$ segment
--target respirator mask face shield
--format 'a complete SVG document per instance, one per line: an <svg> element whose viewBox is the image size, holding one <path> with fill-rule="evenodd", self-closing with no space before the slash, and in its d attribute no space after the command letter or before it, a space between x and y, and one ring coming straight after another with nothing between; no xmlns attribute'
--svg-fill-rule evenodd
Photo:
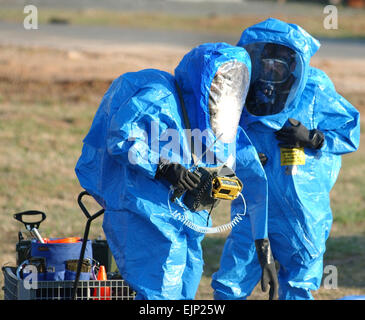
<svg viewBox="0 0 365 320"><path fill-rule="evenodd" d="M260 81L269 83L273 84L277 84L285 82L289 77L291 73L290 72L288 64L285 60L280 59L263 58L261 61L262 69L261 67L259 79Z"/></svg>
<svg viewBox="0 0 365 320"><path fill-rule="evenodd" d="M253 43L244 47L249 53L253 64L251 85L246 102L247 109L251 114L259 116L268 115L273 115L281 112L293 100L300 79L301 65L299 57L293 50L286 46L272 43Z"/></svg>
<svg viewBox="0 0 365 320"><path fill-rule="evenodd" d="M220 137L219 140L224 143L230 143L235 141L239 122L249 87L250 75L246 65L237 61L230 61L221 65L217 71L212 81L209 94L209 112L210 126L216 137Z"/></svg>

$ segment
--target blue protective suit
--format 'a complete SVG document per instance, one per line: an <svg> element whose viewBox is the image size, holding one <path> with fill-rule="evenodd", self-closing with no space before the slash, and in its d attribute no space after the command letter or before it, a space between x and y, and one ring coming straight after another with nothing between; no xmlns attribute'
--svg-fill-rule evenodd
<svg viewBox="0 0 365 320"><path fill-rule="evenodd" d="M175 77L164 71L150 69L125 74L116 79L105 94L97 111L90 130L85 139L82 154L76 166L76 173L81 185L105 208L103 227L109 245L123 279L137 292L137 299L193 299L199 284L203 268L201 242L205 234L196 232L172 216L168 206L169 186L162 181L154 179L160 156L188 167L192 166L190 144L184 132L185 125L175 80L181 90L191 129L209 130L203 145L208 147L215 138L214 132L210 128L209 100L212 81L220 67L229 62L240 62L250 75L250 58L245 49L222 43L202 45L194 49L185 56L175 71ZM261 238L267 236L267 185L265 175L254 148L241 128L237 132L237 141L240 145L236 167L246 184L246 179L259 190L252 202L252 233ZM204 157L199 165L215 167L222 164L219 158L227 148L227 144L218 141L213 149L216 161L207 164ZM195 212L185 211L185 216L196 225L205 227L208 216L206 211ZM176 203L171 203L172 210L182 210ZM178 140L173 141L176 137L173 132L179 132ZM250 83L248 75L246 86ZM239 116L236 122L238 128Z"/></svg>
<svg viewBox="0 0 365 320"><path fill-rule="evenodd" d="M301 72L296 74L298 80L291 93L293 98L283 111L273 115L255 116L244 109L240 124L245 130L258 152L262 152L268 157L268 161L264 167L268 183L268 232L274 258L280 263L279 279L279 299L313 299L310 291L319 289L323 272L323 257L332 222L329 193L338 176L341 165L341 155L355 151L359 144L359 113L352 105L336 92L333 84L324 71L309 66L310 58L319 48L319 42L298 26L285 23L275 19L270 19L244 30L238 45L243 46L258 42L268 42L282 44L294 50L301 60ZM248 297L260 279L261 273L249 225L247 222L233 229L225 244L219 271L213 275L212 285L216 299L242 299ZM281 151L274 133L285 125L289 118L297 119L309 129L319 129L324 133L325 139L323 147L319 150L304 148L305 162L297 165L289 165L281 157Z"/></svg>

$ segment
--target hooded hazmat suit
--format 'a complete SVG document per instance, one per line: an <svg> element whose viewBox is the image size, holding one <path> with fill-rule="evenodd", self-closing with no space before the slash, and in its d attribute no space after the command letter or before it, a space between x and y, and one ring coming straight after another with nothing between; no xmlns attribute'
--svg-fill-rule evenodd
<svg viewBox="0 0 365 320"><path fill-rule="evenodd" d="M103 227L109 245L123 279L137 292L136 299L193 299L199 284L203 268L201 241L205 235L187 226L170 212L182 210L176 201L168 206L170 185L166 181L155 179L161 158L190 167L193 163L181 101L183 101L193 135L195 148L204 151L219 135L219 139L200 162L200 166L215 167L225 162L231 153L236 160L234 165L242 177L243 184L247 181L258 189L253 198L251 216L252 233L258 238L267 237L267 182L256 152L243 130L238 125L249 84L251 63L249 56L245 49L222 43L201 45L187 54L175 70L175 77L164 71L149 69L123 75L116 79L105 94L97 111L90 130L85 138L81 156L76 166L76 173L81 185L105 208ZM192 212L186 209L183 216L196 225L205 227L208 217L208 211ZM240 145L239 151L236 155L236 143Z"/></svg>
<svg viewBox="0 0 365 320"><path fill-rule="evenodd" d="M325 251L325 242L328 238L332 222L329 193L338 176L341 165L341 155L355 151L359 144L359 113L352 105L336 92L333 84L324 72L309 65L310 59L319 48L319 42L298 26L273 19L269 19L245 30L237 46L243 46L250 54L252 62L252 73L250 91L254 90L254 85L258 79L265 85L270 84L274 92L283 87L283 81L279 78L286 73L281 70L290 70L290 74L281 79L289 79L285 93L285 103L280 104L284 99L279 99L273 104L253 93L251 97L259 97L250 105L250 92L249 92L240 122L258 152L266 155L268 160L264 167L268 183L268 232L274 258L280 263L279 278L279 299L313 299L310 291L319 289L323 272L323 255ZM234 228L225 245L219 271L213 275L212 285L216 299L243 299L250 295L259 280L260 268L258 264L249 224L247 223ZM279 148L275 132L288 126L289 118L296 119L309 130L316 130L324 136L324 141L315 148ZM262 56L272 43L290 48L290 67L281 68L283 61L270 60L271 56ZM272 73L265 75L261 66L266 63Z"/></svg>

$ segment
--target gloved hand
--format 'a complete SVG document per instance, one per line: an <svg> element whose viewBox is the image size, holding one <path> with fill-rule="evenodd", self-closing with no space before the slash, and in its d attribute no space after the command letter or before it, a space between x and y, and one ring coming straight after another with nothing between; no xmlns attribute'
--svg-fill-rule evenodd
<svg viewBox="0 0 365 320"><path fill-rule="evenodd" d="M259 158L262 165L263 166L265 166L266 162L267 164L268 158L264 153L262 153L258 152Z"/></svg>
<svg viewBox="0 0 365 320"><path fill-rule="evenodd" d="M271 251L269 239L265 238L266 239L261 239L255 240L255 244L258 257L262 269L261 284L261 288L263 292L267 292L268 286L270 286L269 295L270 300L278 300L278 286L277 271L275 266L275 262Z"/></svg>
<svg viewBox="0 0 365 320"><path fill-rule="evenodd" d="M279 147L287 148L291 148L304 147L314 149L319 149L323 146L324 140L324 134L319 130L315 129L309 130L297 120L289 118L290 127L284 127L280 130L275 132L277 139L282 142L279 143Z"/></svg>
<svg viewBox="0 0 365 320"><path fill-rule="evenodd" d="M182 190L192 190L197 187L200 181L199 177L193 173L187 170L185 167L178 163L171 163L166 160L161 160L158 167L156 171L155 178L159 180L160 179L164 179L168 181L173 187Z"/></svg>

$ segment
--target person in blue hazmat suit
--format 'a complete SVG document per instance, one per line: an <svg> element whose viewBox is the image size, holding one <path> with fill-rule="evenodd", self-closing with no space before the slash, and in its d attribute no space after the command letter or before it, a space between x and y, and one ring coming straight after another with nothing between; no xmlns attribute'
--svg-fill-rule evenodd
<svg viewBox="0 0 365 320"><path fill-rule="evenodd" d="M324 72L309 65L311 58L319 48L320 43L299 26L271 18L246 29L237 43L250 53L252 64L252 74L250 88L240 122L260 156L268 182L268 233L273 256L279 263L279 299L314 299L310 291L319 289L323 272L323 257L332 222L329 193L338 176L341 165L341 155L355 151L359 144L359 113L350 103L337 93L333 84ZM220 268L213 276L212 285L216 299L244 299L249 296L259 280L260 267L250 229L246 222L233 230L226 242L221 260Z"/></svg>
<svg viewBox="0 0 365 320"><path fill-rule="evenodd" d="M267 181L257 153L244 132L238 125L250 81L251 64L249 56L245 49L223 43L201 45L186 54L175 70L175 76L160 70L150 69L127 73L114 80L104 96L94 118L92 125L84 141L82 152L75 169L80 183L105 209L103 227L108 243L122 277L137 293L136 299L194 299L202 275L203 265L201 242L204 235L175 217L171 211L181 211L182 207L178 200L169 202L172 190L192 191L200 184L200 178L190 169L194 166L193 153L201 167L219 168L231 162L230 168L238 170L244 182L254 187L246 192L252 193L251 225L254 236L259 239L267 238ZM185 208L184 217L196 226L205 227L207 221L212 224L207 210L194 212ZM240 151L235 153L237 142Z"/></svg>

